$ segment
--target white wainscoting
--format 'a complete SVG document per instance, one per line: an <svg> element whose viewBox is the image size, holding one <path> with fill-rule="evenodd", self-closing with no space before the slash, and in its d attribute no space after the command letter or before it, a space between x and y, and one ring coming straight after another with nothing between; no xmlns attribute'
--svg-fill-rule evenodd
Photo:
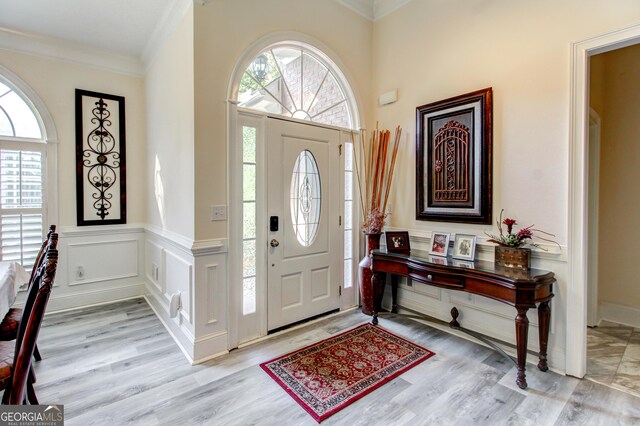
<svg viewBox="0 0 640 426"><path fill-rule="evenodd" d="M180 236L159 229L147 227L146 232L144 269L147 280L146 298L158 316L172 335L190 361L195 364L224 353L228 351L226 260L227 251L225 240L210 240L193 242ZM181 305L177 318L171 318L169 310L171 295L180 293Z"/></svg>
<svg viewBox="0 0 640 426"><path fill-rule="evenodd" d="M55 287L52 293L47 310L51 312L104 303L140 296L144 294L146 278L143 272L143 254L140 249L144 243L144 227L135 225L121 226L77 227L59 228L59 262Z"/></svg>
<svg viewBox="0 0 640 426"><path fill-rule="evenodd" d="M448 322L451 320L450 309L455 306L460 312L459 321L463 327L496 339L515 344L515 322L516 310L510 306L485 297L457 291L442 289L417 282L408 287L406 278L401 278L398 293L398 304L402 306ZM554 297L551 302L552 315L551 319L548 352L549 365L553 370L565 373L566 355L565 347L566 337L567 262L565 247L560 250L556 248L556 252L534 252L532 256L532 268L554 271L557 282L553 287ZM539 348L538 335L538 318L536 309L528 310L529 329L528 349L537 352ZM412 249L427 250L430 236L423 233L410 231L411 235L410 240ZM478 244L476 251L476 260L493 261L493 244ZM386 286L384 305L390 307L390 286ZM439 327L446 331L452 332L468 339L476 340L465 334L456 332L446 327ZM515 349L506 346L502 346L505 351L515 357ZM529 354L528 361L537 363L537 358ZM381 323L385 322L383 316Z"/></svg>
<svg viewBox="0 0 640 426"><path fill-rule="evenodd" d="M49 302L48 313L144 296L191 363L199 363L228 351L227 294L227 240L204 240L194 242L179 235L141 225L119 225L115 226L75 227L59 228L59 263L55 286ZM170 318L170 302L172 294L180 293L181 307L176 318ZM25 294L22 290L16 305L21 306Z"/></svg>

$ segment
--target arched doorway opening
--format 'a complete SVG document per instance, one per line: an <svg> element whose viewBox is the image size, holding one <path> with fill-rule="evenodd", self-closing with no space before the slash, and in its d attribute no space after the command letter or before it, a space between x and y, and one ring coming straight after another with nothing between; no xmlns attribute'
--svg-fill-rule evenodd
<svg viewBox="0 0 640 426"><path fill-rule="evenodd" d="M265 335L271 330L322 313L355 305L354 281L356 238L352 219L355 207L352 201L353 185L351 135L361 126L356 98L337 57L325 46L309 37L298 33L278 33L259 40L246 51L234 70L229 91L229 276L230 348ZM299 269L290 269L287 264L301 265L315 257L317 261ZM301 236L308 229L320 234Z"/></svg>

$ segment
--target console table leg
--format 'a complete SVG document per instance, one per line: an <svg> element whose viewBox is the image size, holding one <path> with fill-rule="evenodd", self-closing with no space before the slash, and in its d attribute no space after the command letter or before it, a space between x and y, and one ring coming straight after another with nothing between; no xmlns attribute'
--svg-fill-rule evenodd
<svg viewBox="0 0 640 426"><path fill-rule="evenodd" d="M371 280L373 296L373 314L372 323L377 326L378 322L378 314L381 309L381 305L384 288L384 286L386 279L386 274L384 273L373 272Z"/></svg>
<svg viewBox="0 0 640 426"><path fill-rule="evenodd" d="M525 389L527 385L525 374L527 350L528 332L529 322L527 316L527 308L517 308L518 313L515 319L516 331L517 359L518 369L516 383L521 389Z"/></svg>
<svg viewBox="0 0 640 426"><path fill-rule="evenodd" d="M539 347L540 347L538 368L542 371L548 371L547 356L548 338L549 334L551 310L549 302L541 302L538 308L539 330Z"/></svg>
<svg viewBox="0 0 640 426"><path fill-rule="evenodd" d="M391 312L394 313L398 313L397 300L398 287L399 283L399 278L397 275L393 274L391 275L392 297L392 301Z"/></svg>

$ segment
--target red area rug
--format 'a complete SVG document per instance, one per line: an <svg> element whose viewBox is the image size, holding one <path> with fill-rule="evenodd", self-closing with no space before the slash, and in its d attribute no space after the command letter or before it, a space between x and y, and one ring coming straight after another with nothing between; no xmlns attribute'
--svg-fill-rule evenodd
<svg viewBox="0 0 640 426"><path fill-rule="evenodd" d="M380 327L367 323L348 331L259 365L317 421L320 422L411 368L434 355L434 353L393 334Z"/></svg>

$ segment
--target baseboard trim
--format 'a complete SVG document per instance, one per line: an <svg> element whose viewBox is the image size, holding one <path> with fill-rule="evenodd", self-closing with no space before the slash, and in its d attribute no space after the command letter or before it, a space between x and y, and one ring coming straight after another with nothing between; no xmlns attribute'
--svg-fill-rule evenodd
<svg viewBox="0 0 640 426"><path fill-rule="evenodd" d="M194 365L194 359L193 355L194 343L193 338L180 327L171 320L166 313L166 309L163 308L164 304L154 295L151 293L144 296L145 299L157 317L176 343L190 364Z"/></svg>
<svg viewBox="0 0 640 426"><path fill-rule="evenodd" d="M632 307L606 302L599 303L599 323L604 320L637 328L640 328L640 309Z"/></svg>
<svg viewBox="0 0 640 426"><path fill-rule="evenodd" d="M135 296L122 298L120 299L106 301L92 304L75 307L65 309L55 310L48 311L48 313L63 313L77 310L81 309L94 307L108 305L125 301L139 299L144 299L144 295L137 295Z"/></svg>
<svg viewBox="0 0 640 426"><path fill-rule="evenodd" d="M140 297L145 294L146 284L142 282L139 283L83 292L76 292L69 294L62 294L56 295L54 290L48 304L48 312L57 312L91 306L106 304L118 301ZM18 307L23 304L17 304Z"/></svg>
<svg viewBox="0 0 640 426"><path fill-rule="evenodd" d="M201 337L196 339L194 347L194 355L195 353L193 364L199 364L228 353L228 333L225 331Z"/></svg>

